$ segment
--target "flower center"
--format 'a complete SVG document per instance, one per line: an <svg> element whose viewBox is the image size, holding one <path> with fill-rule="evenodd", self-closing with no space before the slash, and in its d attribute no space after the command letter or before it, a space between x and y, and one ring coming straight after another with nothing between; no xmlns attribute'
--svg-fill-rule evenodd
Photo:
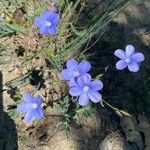
<svg viewBox="0 0 150 150"><path fill-rule="evenodd" d="M33 105L32 103L32 108L35 109L39 106L35 103Z"/></svg>
<svg viewBox="0 0 150 150"><path fill-rule="evenodd" d="M131 59L130 58L126 58L125 61L126 63L130 63L131 61Z"/></svg>
<svg viewBox="0 0 150 150"><path fill-rule="evenodd" d="M75 72L74 73L74 77L77 77L81 74L77 71Z"/></svg>
<svg viewBox="0 0 150 150"><path fill-rule="evenodd" d="M47 21L45 24L48 28L49 27L53 24L52 23Z"/></svg>
<svg viewBox="0 0 150 150"><path fill-rule="evenodd" d="M90 89L89 88L88 86L84 86L83 91L86 92Z"/></svg>

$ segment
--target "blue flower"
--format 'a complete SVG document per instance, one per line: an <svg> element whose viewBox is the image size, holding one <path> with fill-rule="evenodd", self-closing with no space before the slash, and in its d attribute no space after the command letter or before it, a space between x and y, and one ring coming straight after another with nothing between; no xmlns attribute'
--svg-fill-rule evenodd
<svg viewBox="0 0 150 150"><path fill-rule="evenodd" d="M44 114L42 108L40 107L42 103L43 102L41 97L40 96L36 96L35 98L31 96L28 92L25 92L23 95L23 99L25 100L21 103L17 105L17 109L20 113L21 112L25 114L24 120L27 122L31 122L36 119L40 119L43 118Z"/></svg>
<svg viewBox="0 0 150 150"><path fill-rule="evenodd" d="M42 14L41 16L36 17L34 22L37 27L39 28L41 36L42 35L48 34L52 35L55 35L58 29L57 24L60 20L60 15L57 13L50 10L45 10Z"/></svg>
<svg viewBox="0 0 150 150"><path fill-rule="evenodd" d="M144 61L145 58L144 57L143 53L135 53L135 48L131 45L127 45L125 49L125 51L121 50L122 49L117 49L114 53L114 55L121 59L122 60L120 60L116 63L116 67L118 70L122 70L127 67L128 67L129 71L134 72L140 71L139 70L139 63L143 61Z"/></svg>
<svg viewBox="0 0 150 150"><path fill-rule="evenodd" d="M95 80L91 81L91 76L88 74L84 74L86 75L83 75L77 78L77 80L70 89L69 94L72 96L79 96L78 103L79 101L79 105L84 106L88 105L89 101L90 100L95 103L99 102L102 98L102 95L97 91L102 90L103 86L103 83L99 80Z"/></svg>
<svg viewBox="0 0 150 150"><path fill-rule="evenodd" d="M71 81L75 79L73 78L76 78L87 73L91 68L91 64L89 62L85 61L85 60L78 64L78 63L75 59L71 59L67 61L67 69L62 70L61 75L65 81L66 80Z"/></svg>

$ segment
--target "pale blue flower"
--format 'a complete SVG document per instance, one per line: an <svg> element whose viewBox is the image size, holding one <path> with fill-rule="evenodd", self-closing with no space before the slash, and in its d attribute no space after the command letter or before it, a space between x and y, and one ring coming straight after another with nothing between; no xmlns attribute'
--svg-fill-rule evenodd
<svg viewBox="0 0 150 150"><path fill-rule="evenodd" d="M34 22L37 27L39 28L41 36L42 35L48 34L52 35L55 35L58 29L57 24L60 20L60 15L57 13L50 10L45 10L42 14L41 16L36 17Z"/></svg>
<svg viewBox="0 0 150 150"><path fill-rule="evenodd" d="M77 78L77 80L71 85L74 85L70 87L69 94L74 97L75 95L75 97L79 97L78 101L79 105L84 106L88 105L89 101L90 100L95 103L97 103L102 100L102 95L97 91L102 90L103 86L103 83L99 80L95 80L91 81L91 76L88 74L84 74L86 75L83 75Z"/></svg>
<svg viewBox="0 0 150 150"><path fill-rule="evenodd" d="M120 60L116 63L116 67L118 70L122 70L126 68L127 66L129 70L129 71L134 72L140 71L139 70L139 63L140 63L145 60L143 53L135 53L135 48L131 45L127 45L125 49L125 51L121 50L122 49L117 49L114 53L114 55L121 59L122 60Z"/></svg>
<svg viewBox="0 0 150 150"><path fill-rule="evenodd" d="M67 61L67 69L63 69L61 73L61 75L65 81L66 80L69 81L74 80L74 78L76 78L87 73L91 69L91 65L88 61L84 60L80 63L78 65L78 63L75 59L71 59Z"/></svg>
<svg viewBox="0 0 150 150"><path fill-rule="evenodd" d="M17 105L17 109L20 113L21 112L25 114L24 120L27 122L31 122L36 119L40 119L43 118L44 114L42 108L41 109L41 104L43 103L42 99L39 95L35 97L33 97L27 92L26 91L23 95L23 100L25 100L21 103Z"/></svg>

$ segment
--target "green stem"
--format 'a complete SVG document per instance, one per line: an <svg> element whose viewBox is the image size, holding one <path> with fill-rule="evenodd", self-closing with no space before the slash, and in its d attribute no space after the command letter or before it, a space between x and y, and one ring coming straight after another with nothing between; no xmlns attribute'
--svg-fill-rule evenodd
<svg viewBox="0 0 150 150"><path fill-rule="evenodd" d="M112 109L116 111L117 110L119 110L108 103L104 100L102 100L104 103Z"/></svg>

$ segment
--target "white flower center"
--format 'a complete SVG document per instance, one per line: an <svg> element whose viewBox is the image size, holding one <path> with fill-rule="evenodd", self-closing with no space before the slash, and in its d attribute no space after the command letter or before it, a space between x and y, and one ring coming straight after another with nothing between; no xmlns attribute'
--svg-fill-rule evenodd
<svg viewBox="0 0 150 150"><path fill-rule="evenodd" d="M48 28L49 27L53 24L52 23L47 21L45 24Z"/></svg>
<svg viewBox="0 0 150 150"><path fill-rule="evenodd" d="M88 86L84 86L83 91L86 92L90 89L89 88Z"/></svg>
<svg viewBox="0 0 150 150"><path fill-rule="evenodd" d="M74 73L74 77L77 77L81 74L77 71L75 72Z"/></svg>
<svg viewBox="0 0 150 150"><path fill-rule="evenodd" d="M130 63L131 61L131 59L130 58L126 58L125 61L126 63Z"/></svg>
<svg viewBox="0 0 150 150"><path fill-rule="evenodd" d="M32 108L35 109L39 106L35 103L33 105L32 103Z"/></svg>

